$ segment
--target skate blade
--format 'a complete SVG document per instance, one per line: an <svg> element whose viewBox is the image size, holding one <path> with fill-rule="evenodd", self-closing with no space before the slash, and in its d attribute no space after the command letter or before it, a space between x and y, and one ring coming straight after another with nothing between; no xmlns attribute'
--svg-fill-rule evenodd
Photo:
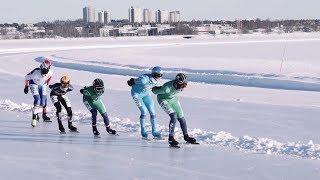
<svg viewBox="0 0 320 180"><path fill-rule="evenodd" d="M154 140L165 140L165 138L161 137L153 137Z"/></svg>
<svg viewBox="0 0 320 180"><path fill-rule="evenodd" d="M143 137L140 139L147 141L151 141L153 140L147 137Z"/></svg>
<svg viewBox="0 0 320 180"><path fill-rule="evenodd" d="M119 134L118 133L114 134L108 133L109 135L114 136L119 136Z"/></svg>
<svg viewBox="0 0 320 180"><path fill-rule="evenodd" d="M102 137L99 135L94 135L94 139L98 139Z"/></svg>
<svg viewBox="0 0 320 180"><path fill-rule="evenodd" d="M196 145L200 145L201 144L197 142L193 143L186 142L186 144Z"/></svg>
<svg viewBox="0 0 320 180"><path fill-rule="evenodd" d="M178 145L169 145L170 148L180 148L180 146Z"/></svg>
<svg viewBox="0 0 320 180"><path fill-rule="evenodd" d="M61 132L60 130L60 134L66 134L66 132Z"/></svg>
<svg viewBox="0 0 320 180"><path fill-rule="evenodd" d="M69 132L74 133L79 133L79 131L77 130L75 131L69 130Z"/></svg>

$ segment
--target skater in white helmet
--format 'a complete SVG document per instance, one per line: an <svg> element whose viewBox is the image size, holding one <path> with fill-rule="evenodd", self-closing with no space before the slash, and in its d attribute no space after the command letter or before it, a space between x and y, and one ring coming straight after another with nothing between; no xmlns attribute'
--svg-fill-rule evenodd
<svg viewBox="0 0 320 180"><path fill-rule="evenodd" d="M39 119L39 115L38 114L42 112L42 117L44 122L51 122L50 118L47 115L46 109L47 101L47 87L50 81L53 74L52 70L50 69L52 65L52 62L48 59L44 59L39 68L36 68L29 73L25 76L25 83L24 94L28 94L29 89L30 89L34 99L34 105L32 111L32 120L31 124L34 128L35 127Z"/></svg>

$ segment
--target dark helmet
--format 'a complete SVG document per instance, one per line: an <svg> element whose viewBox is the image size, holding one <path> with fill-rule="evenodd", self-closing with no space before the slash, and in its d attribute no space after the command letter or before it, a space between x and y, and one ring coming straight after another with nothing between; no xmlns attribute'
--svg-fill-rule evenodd
<svg viewBox="0 0 320 180"><path fill-rule="evenodd" d="M175 81L179 84L187 83L187 77L184 73L180 73L176 75Z"/></svg>
<svg viewBox="0 0 320 180"><path fill-rule="evenodd" d="M181 89L186 87L188 82L187 77L184 73L180 73L176 75L175 82L177 86L178 89Z"/></svg>
<svg viewBox="0 0 320 180"><path fill-rule="evenodd" d="M103 94L104 92L104 84L102 80L98 78L99 79L95 79L93 83L93 88L95 92L99 94Z"/></svg>

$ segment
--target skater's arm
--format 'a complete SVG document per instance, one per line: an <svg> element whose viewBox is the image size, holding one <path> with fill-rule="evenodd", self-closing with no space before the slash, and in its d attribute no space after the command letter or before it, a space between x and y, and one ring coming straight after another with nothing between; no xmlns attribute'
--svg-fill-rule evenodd
<svg viewBox="0 0 320 180"><path fill-rule="evenodd" d="M84 88L79 91L83 94L83 95L87 97L91 97L91 94L89 90L88 91L89 87L84 87Z"/></svg>
<svg viewBox="0 0 320 180"><path fill-rule="evenodd" d="M32 80L33 76L33 72L34 73L36 69L34 69L34 70L30 72L25 76L25 80L27 81Z"/></svg>
<svg viewBox="0 0 320 180"><path fill-rule="evenodd" d="M51 77L49 77L45 83L45 84L49 85L49 83L51 79Z"/></svg>
<svg viewBox="0 0 320 180"><path fill-rule="evenodd" d="M72 85L70 84L68 88L67 92L73 91L73 89L74 89Z"/></svg>
<svg viewBox="0 0 320 180"><path fill-rule="evenodd" d="M59 87L60 87L60 83L56 83L52 85L49 85L49 88L52 89Z"/></svg>
<svg viewBox="0 0 320 180"><path fill-rule="evenodd" d="M169 87L165 86L156 87L158 86L152 88L152 92L155 94L164 94L168 92L168 88Z"/></svg>
<svg viewBox="0 0 320 180"><path fill-rule="evenodd" d="M134 80L135 85L136 84L143 85L147 84L147 83L149 79L149 77L145 75L143 75L138 78Z"/></svg>

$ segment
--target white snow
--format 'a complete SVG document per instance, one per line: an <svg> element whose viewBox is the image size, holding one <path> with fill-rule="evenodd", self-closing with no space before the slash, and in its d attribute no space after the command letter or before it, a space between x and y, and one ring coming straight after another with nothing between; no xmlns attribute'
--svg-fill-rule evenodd
<svg viewBox="0 0 320 180"><path fill-rule="evenodd" d="M180 36L117 38L22 40L0 41L0 110L1 174L3 179L98 179L102 178L111 179L240 179L320 179L320 138L319 134L320 94L320 55L316 52L320 47L319 34L294 33L278 35L259 35L219 37L197 36L188 41ZM138 116L139 112L132 100L126 81L131 77L147 72L154 65L164 66L165 78L161 83L173 78L176 73L185 72L191 82L186 90L181 93L181 103L185 112L190 135L194 136L202 145L196 146L183 144L183 139L178 123L175 136L182 144L182 149L168 149L167 140L151 141L140 140ZM41 57L50 57L54 62L54 82L58 81L61 75L69 74L75 90L69 94L74 112L74 122L79 129L79 134L68 133L64 135L59 134L52 104L49 101L49 113L54 123L41 123L35 128L30 127L32 96L23 94L23 76L39 64ZM83 86L91 84L95 77L103 78L108 89L103 97L113 127L119 131L120 136L109 136L103 129L102 120L98 119L102 138L96 139L92 137L90 114L83 105L79 89ZM167 136L169 118L156 103L158 128L166 138ZM146 127L150 130L149 122Z"/></svg>

